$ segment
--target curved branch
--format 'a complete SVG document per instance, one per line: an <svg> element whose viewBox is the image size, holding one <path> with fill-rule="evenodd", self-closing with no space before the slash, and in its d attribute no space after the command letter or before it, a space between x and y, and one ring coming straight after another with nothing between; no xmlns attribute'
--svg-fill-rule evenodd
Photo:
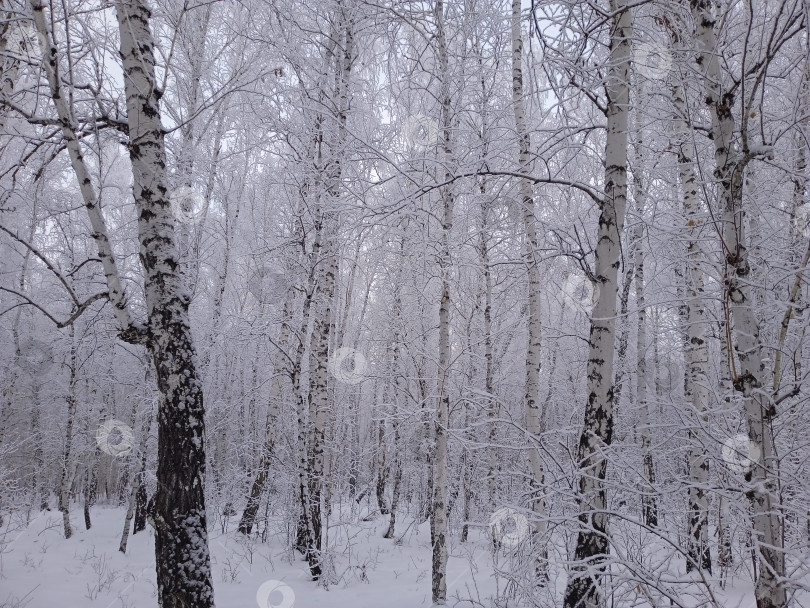
<svg viewBox="0 0 810 608"><path fill-rule="evenodd" d="M417 197L450 184L461 178L483 176L503 176L514 177L527 180L537 184L550 184L566 186L582 191L590 197L596 204L600 206L604 203L604 199L594 190L583 184L569 180L565 180L550 178L543 178L512 171L486 170L478 170L454 175L442 182L421 187L410 196Z"/></svg>
<svg viewBox="0 0 810 608"><path fill-rule="evenodd" d="M6 233L25 247L45 264L45 265L59 280L65 288L73 301L74 305L79 306L79 301L76 295L66 280L62 275L39 250L15 233L1 224L0 225L0 230Z"/></svg>
<svg viewBox="0 0 810 608"><path fill-rule="evenodd" d="M83 302L76 302L76 307L73 313L64 321L60 321L46 310L46 309L32 300L24 294L15 290L0 286L0 290L10 293L25 301L23 303L32 306L38 310L45 316L54 323L55 326L60 329L70 326L95 302L102 299L108 299L108 292L103 292L95 294ZM5 310L4 314L17 306Z"/></svg>

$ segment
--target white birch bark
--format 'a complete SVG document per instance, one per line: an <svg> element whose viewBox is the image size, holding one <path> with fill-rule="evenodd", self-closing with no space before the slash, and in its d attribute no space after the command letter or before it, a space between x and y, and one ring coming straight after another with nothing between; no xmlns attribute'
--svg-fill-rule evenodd
<svg viewBox="0 0 810 608"><path fill-rule="evenodd" d="M788 604L783 578L785 573L783 541L778 509L778 464L773 442L772 422L777 412L765 393L765 373L759 324L753 309L754 302L749 282L751 273L744 224L745 213L742 207L742 180L747 157L741 155L733 138L736 126L733 114L734 94L725 90L716 40L714 9L708 0L691 0L691 10L696 27L697 65L703 79L707 105L711 114L712 137L715 149L715 176L719 183L724 254L727 265L725 298L732 315L732 333L739 368L732 371L733 387L742 394L752 454L758 457L745 478L750 483L747 492L753 511L753 524L758 568L755 594L758 608L783 608Z"/></svg>
<svg viewBox="0 0 810 608"><path fill-rule="evenodd" d="M108 288L108 296L119 325L122 339L135 343L143 343L145 338L145 330L134 324L129 311L111 243L108 237L106 226L90 176L90 171L85 161L77 133L77 124L70 101L73 97L63 84L61 74L60 58L49 20L45 14L45 4L39 0L30 0L42 58L42 66L46 76L52 101L56 109L65 143L93 231L92 236L95 240Z"/></svg>
<svg viewBox="0 0 810 608"><path fill-rule="evenodd" d="M150 11L141 0L116 2L129 129L129 151L134 177L134 194L138 216L141 261L145 272L145 296L150 336L148 346L154 361L159 389L157 490L155 496L155 545L159 602L162 608L209 608L214 604L204 498L205 470L203 387L197 375L196 358L188 317L189 298L183 286L167 187L164 130L160 121L159 100L161 95L155 77L154 42L149 27Z"/></svg>
<svg viewBox="0 0 810 608"><path fill-rule="evenodd" d="M132 519L135 513L137 493L144 483L143 476L145 475L147 454L146 450L152 419L152 413L150 410L146 415L142 425L140 438L137 452L140 462L140 470L133 478L131 486L121 540L119 544L119 552L126 553L131 526Z"/></svg>
<svg viewBox="0 0 810 608"><path fill-rule="evenodd" d="M535 215L535 206L532 183L525 179L520 181L520 197L525 235L523 256L527 268L528 308L528 346L526 356L526 377L524 401L526 429L530 438L529 459L532 477L530 507L534 515L532 530L533 553L535 560L535 576L538 584L544 584L547 577L547 551L544 545L545 522L544 471L537 444L540 434L539 380L541 363L541 293L539 271L536 256L538 245ZM512 57L512 105L518 142L518 164L520 173L529 174L531 170L530 163L531 138L526 124L523 79L523 45L521 29L521 0L512 0L511 29Z"/></svg>
<svg viewBox="0 0 810 608"><path fill-rule="evenodd" d="M448 474L449 392L448 388L451 356L450 337L450 318L451 296L450 292L451 256L450 249L455 197L451 184L440 188L442 206L439 261L441 281L441 296L439 313L437 411L434 425L435 451L432 521L432 598L434 605L445 605L447 597L448 523ZM445 172L444 179L449 182L452 176L453 154L451 100L447 43L444 18L444 0L437 0L434 11L436 55L438 64L440 87L439 95L440 113L439 129L441 154Z"/></svg>
<svg viewBox="0 0 810 608"><path fill-rule="evenodd" d="M394 538L397 510L399 506L403 469L403 458L401 454L400 408L399 403L400 395L403 391L403 379L404 375L401 369L401 344L403 337L400 329L403 322L402 305L402 285L404 278L403 266L405 255L405 234L403 233L400 242L400 263L397 274L397 279L394 289L392 317L395 328L392 340L392 353L391 370L394 376L392 424L393 430L393 458L394 478L393 482L389 526L383 538Z"/></svg>
<svg viewBox="0 0 810 608"><path fill-rule="evenodd" d="M595 275L600 287L599 294L592 311L587 369L587 402L585 408L585 421L578 448L579 474L578 498L580 527L574 557L574 565L570 568L564 602L565 608L597 608L605 604L600 584L604 575L606 557L609 553L607 499L604 483L607 464L604 451L612 442L613 431L615 322L621 242L627 202L627 161L630 91L629 82L633 20L625 0L611 0L612 11L607 83L607 133L605 155L605 195L601 205L595 257Z"/></svg>
<svg viewBox="0 0 810 608"><path fill-rule="evenodd" d="M339 268L337 237L339 224L337 215L332 210L336 199L340 192L347 135L346 127L350 98L350 76L355 53L353 22L343 6L339 18L340 53L335 56L335 83L333 97L336 103L336 129L327 140L328 158L319 158L318 166L322 166L326 177L323 198L315 207L317 229L322 239L313 251L313 258L319 270L316 274L318 314L314 315L310 347L310 377L309 398L310 418L308 443L309 495L310 523L313 529L315 545L309 548L311 569L316 560L322 568L322 496L324 481L324 448L329 396L328 385L328 367L330 338L333 327L336 285Z"/></svg>
<svg viewBox="0 0 810 608"><path fill-rule="evenodd" d="M65 443L59 487L58 505L63 517L63 527L65 538L69 539L73 534L70 522L70 488L72 481L72 461L73 433L77 404L77 346L75 338L75 327L71 324L69 329L70 345L70 350L68 366L69 372L68 393L66 397L67 407L67 418L65 430Z"/></svg>
<svg viewBox="0 0 810 608"><path fill-rule="evenodd" d="M27 52L30 42L13 35L16 27L20 27L15 18L15 6L8 0L0 0L0 69L0 109L0 138L6 138L6 122L9 112L4 102L11 101L12 96L19 73L20 61L17 55L23 52ZM14 40L21 40L18 44L14 44Z"/></svg>
<svg viewBox="0 0 810 608"><path fill-rule="evenodd" d="M638 428L641 439L642 464L645 484L642 490L642 517L645 524L654 527L658 525L658 505L655 484L655 470L651 446L652 442L647 399L647 373L646 356L647 350L645 286L644 269L644 211L646 200L646 193L642 179L642 170L641 166L634 174L634 190L637 214L636 223L633 233L633 240L635 244L634 257L634 278L637 313L636 370L636 408L638 412ZM641 165L641 155L636 157ZM638 146L635 151L640 151Z"/></svg>
<svg viewBox="0 0 810 608"><path fill-rule="evenodd" d="M706 229L703 217L694 165L693 145L686 119L689 114L682 84L678 83L673 88L672 100L675 111L674 123L678 139L678 164L687 234L686 251L687 340L686 357L688 379L685 385L685 395L691 410L691 416L699 430L690 432L691 439L688 457L689 479L689 504L688 511L689 529L687 570L700 569L711 573L712 567L708 537L709 505L706 493L709 481L709 458L698 437L708 428L708 381L707 370L709 353L706 338L706 316L704 294L705 257L700 241ZM673 48L679 38L673 33Z"/></svg>

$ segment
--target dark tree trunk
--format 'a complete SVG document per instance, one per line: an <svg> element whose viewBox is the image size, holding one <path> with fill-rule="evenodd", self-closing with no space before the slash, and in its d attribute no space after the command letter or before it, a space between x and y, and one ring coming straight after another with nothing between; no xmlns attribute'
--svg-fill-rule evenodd
<svg viewBox="0 0 810 608"><path fill-rule="evenodd" d="M155 75L154 41L149 26L150 11L143 0L116 2L129 124L129 154L132 166L142 265L145 273L145 301L148 318L148 349L154 362L159 390L157 484L155 499L155 548L159 605L163 608L213 608L214 600L207 532L204 492L205 478L205 431L203 394L195 363L196 357L188 315L189 299L179 263L166 172L164 130L160 120L158 84Z"/></svg>
<svg viewBox="0 0 810 608"><path fill-rule="evenodd" d="M148 499L147 498L147 492L142 480L139 480L136 494L136 498L133 535L141 531L145 530L147 517L146 511Z"/></svg>

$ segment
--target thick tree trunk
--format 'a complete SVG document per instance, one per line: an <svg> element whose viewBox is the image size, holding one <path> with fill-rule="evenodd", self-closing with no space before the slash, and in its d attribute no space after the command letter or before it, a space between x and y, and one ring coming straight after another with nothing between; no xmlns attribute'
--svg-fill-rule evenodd
<svg viewBox="0 0 810 608"><path fill-rule="evenodd" d="M590 333L590 349L587 367L587 402L585 408L585 422L578 448L579 474L578 502L580 527L574 556L575 564L570 568L564 602L565 608L595 608L605 604L601 587L606 558L609 553L607 499L604 483L607 464L604 449L612 443L613 427L615 320L622 233L627 201L627 150L629 102L629 74L633 20L624 0L611 0L612 19L607 87L607 135L606 144L605 195L601 205L595 257L595 274L600 289L592 314Z"/></svg>
<svg viewBox="0 0 810 608"><path fill-rule="evenodd" d="M148 347L154 360L159 391L157 488L155 496L155 547L159 603L162 608L213 608L214 601L207 533L204 492L205 478L205 438L203 394L195 363L196 356L188 316L189 298L182 281L167 188L164 132L158 107L160 95L155 77L154 43L149 27L150 11L142 0L116 2L129 124L129 150L133 171L142 261L145 273L145 298L149 324Z"/></svg>
<svg viewBox="0 0 810 608"><path fill-rule="evenodd" d="M328 378L329 342L332 325L335 285L338 272L338 264L333 232L327 228L327 224L336 220L330 216L324 216L324 234L325 238L324 257L318 263L323 266L323 271L318 282L321 299L318 311L314 317L310 346L309 427L307 464L309 491L307 507L314 536L311 540L315 544L308 547L311 567L322 562L322 495L324 483L325 464L324 455L328 400Z"/></svg>
<svg viewBox="0 0 810 608"><path fill-rule="evenodd" d="M464 446L460 465L462 480L463 513L462 518L463 523L460 541L467 542L469 531L469 522L471 518L471 513L473 498L473 476L474 462L472 453L469 447ZM465 436L465 442L473 443L474 437L470 428L469 404L465 404L465 416L464 420Z"/></svg>
<svg viewBox="0 0 810 608"><path fill-rule="evenodd" d="M85 526L88 531L91 527L91 508L96 504L98 495L100 457L101 451L97 443L93 448L92 457L85 472L84 489L84 514ZM99 419L103 419L103 405L99 413L95 412L91 409L89 414L94 415L101 414ZM87 435L91 436L91 432L88 421L83 430Z"/></svg>
<svg viewBox="0 0 810 608"><path fill-rule="evenodd" d="M304 337L307 332L312 305L312 298L315 286L311 282L315 280L310 276L310 284L304 298L302 308L302 318L295 358L290 373L293 394L296 398L296 404L298 431L297 444L298 468L298 495L300 511L297 525L295 546L297 550L301 551L309 564L311 575L315 581L321 576L320 557L313 552L317 542L316 531L311 519L309 487L308 430L309 423L307 407L301 385L305 347Z"/></svg>

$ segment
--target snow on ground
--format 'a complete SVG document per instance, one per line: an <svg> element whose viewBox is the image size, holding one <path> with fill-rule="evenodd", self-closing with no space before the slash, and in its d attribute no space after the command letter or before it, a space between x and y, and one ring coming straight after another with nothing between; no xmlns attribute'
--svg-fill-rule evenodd
<svg viewBox="0 0 810 608"><path fill-rule="evenodd" d="M305 562L294 556L292 563L280 539L265 543L247 543L235 532L237 519L232 520L229 533L223 535L218 527L209 533L217 608L293 608L286 599L291 596L288 590L271 592L275 581L283 582L293 591L296 608L315 606L350 606L354 608L415 608L430 605L431 556L429 525L412 526L400 546L381 537L387 527L387 516L368 522L357 520L336 539L341 549L352 547L336 559L335 571L340 581L325 591L310 580ZM127 555L118 551L125 509L97 506L93 510L93 528L85 531L81 508L75 508L71 518L75 535L64 540L61 516L57 511L45 512L20 531L13 531L21 522L7 521L0 536L2 549L0 557L0 608L50 608L54 607L143 608L157 606L152 528L130 537ZM483 538L458 548L448 564L448 596L473 595L478 602L493 594L495 585L491 575L491 558L484 548ZM404 520L397 527L401 534L411 522ZM266 598L263 605L256 600L259 589ZM472 567L468 558L473 553Z"/></svg>
<svg viewBox="0 0 810 608"><path fill-rule="evenodd" d="M237 520L233 517L225 534L216 522L209 534L217 608L307 608L320 606L362 608L416 608L430 606L431 558L429 524L416 525L404 519L396 526L403 543L381 538L387 526L387 516L364 521L356 514L329 529L336 547L333 578L338 581L327 590L310 581L305 562L284 549L283 537L271 538L269 543L250 542L235 532ZM52 608L59 605L71 608L146 608L157 607L152 528L130 537L127 555L117 551L125 512L121 508L98 506L93 509L93 529L85 531L80 507L74 510L72 518L74 537L64 540L60 512L48 511L31 520L27 528L17 518L7 519L0 535L0 608ZM448 567L448 605L463 608L494 605L492 599L505 583L495 579L486 540L479 530L471 530L471 542L453 545ZM752 583L738 580L716 598L723 608L755 608ZM565 577L562 568L552 564L552 578L558 599L564 589ZM548 593L542 604L552 606L557 602ZM636 607L650 606L642 601Z"/></svg>

